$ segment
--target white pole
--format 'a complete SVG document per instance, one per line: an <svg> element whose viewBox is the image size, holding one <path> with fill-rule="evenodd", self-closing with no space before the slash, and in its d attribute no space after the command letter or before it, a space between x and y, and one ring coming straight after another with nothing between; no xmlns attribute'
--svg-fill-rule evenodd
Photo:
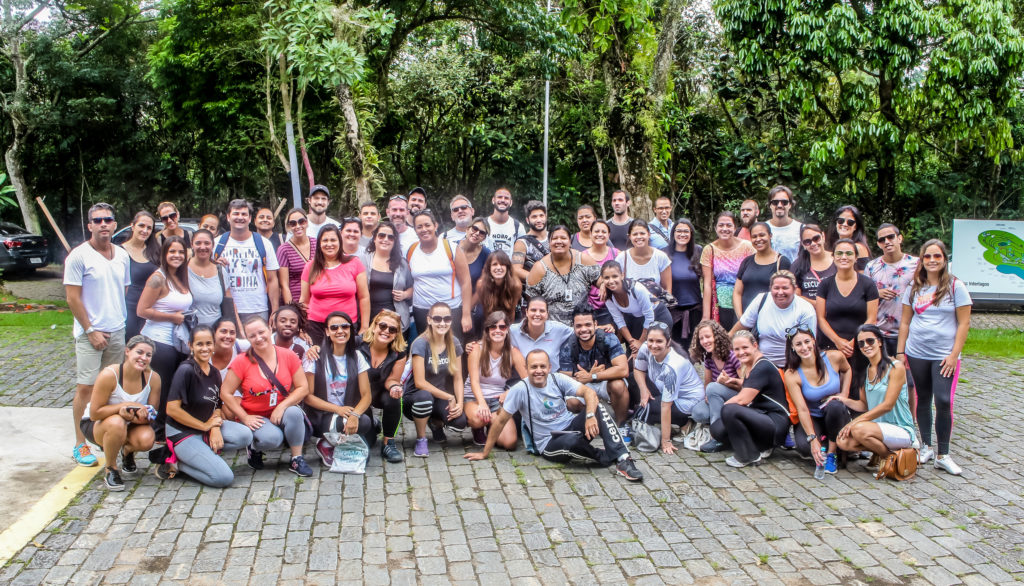
<svg viewBox="0 0 1024 586"><path fill-rule="evenodd" d="M544 115L543 161L543 175L542 198L544 204L547 208L548 202L548 160L549 138L549 119L550 97L550 80L548 75L545 84ZM551 9L551 0L547 0L546 14L549 14Z"/></svg>
<svg viewBox="0 0 1024 586"><path fill-rule="evenodd" d="M302 199L299 180L299 163L297 158L293 127L292 122L286 122L286 131L287 145L289 153L290 172L293 206L296 208L302 208Z"/></svg>

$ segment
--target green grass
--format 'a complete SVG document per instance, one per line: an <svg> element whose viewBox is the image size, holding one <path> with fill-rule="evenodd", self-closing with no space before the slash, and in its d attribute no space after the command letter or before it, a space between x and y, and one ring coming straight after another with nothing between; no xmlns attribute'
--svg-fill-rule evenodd
<svg viewBox="0 0 1024 586"><path fill-rule="evenodd" d="M47 311L24 313L0 313L0 327L18 327L41 328L48 328L52 325L63 326L71 325L73 321L73 317L70 311L58 311Z"/></svg>
<svg viewBox="0 0 1024 586"><path fill-rule="evenodd" d="M1009 329L980 330L972 329L969 334L963 352L969 354L982 355L986 357L1001 358L1019 358L1024 357L1024 331Z"/></svg>
<svg viewBox="0 0 1024 586"><path fill-rule="evenodd" d="M26 299L7 294L0 294L0 303L5 302L16 302L27 305L54 305L60 307L67 307L67 303L66 300L48 300Z"/></svg>

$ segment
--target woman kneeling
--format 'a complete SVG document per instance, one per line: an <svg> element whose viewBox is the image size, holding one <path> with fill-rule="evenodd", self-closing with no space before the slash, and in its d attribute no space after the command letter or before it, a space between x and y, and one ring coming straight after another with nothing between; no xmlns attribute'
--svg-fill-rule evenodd
<svg viewBox="0 0 1024 586"><path fill-rule="evenodd" d="M485 446L493 413L500 409L510 385L526 375L524 360L519 350L511 345L506 312L496 311L487 315L483 325L484 337L480 344L475 345L467 359L468 375L464 390L465 412L469 425L473 430L474 444ZM515 422L511 420L506 423L495 444L507 450L515 450L518 441Z"/></svg>

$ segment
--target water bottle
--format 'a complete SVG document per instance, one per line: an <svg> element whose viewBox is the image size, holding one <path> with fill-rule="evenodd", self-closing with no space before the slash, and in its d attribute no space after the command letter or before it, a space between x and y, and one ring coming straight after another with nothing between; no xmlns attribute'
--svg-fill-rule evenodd
<svg viewBox="0 0 1024 586"><path fill-rule="evenodd" d="M825 476L824 464L816 464L814 475L814 479L823 480ZM821 450L823 460L826 456L826 447L822 445Z"/></svg>

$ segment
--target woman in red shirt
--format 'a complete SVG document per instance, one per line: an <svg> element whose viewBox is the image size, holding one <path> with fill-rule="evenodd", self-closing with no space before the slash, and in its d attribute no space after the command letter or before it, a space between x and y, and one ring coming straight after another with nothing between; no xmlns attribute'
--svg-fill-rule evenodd
<svg viewBox="0 0 1024 586"><path fill-rule="evenodd" d="M248 465L255 470L263 470L263 450L279 448L286 440L291 452L290 471L300 476L312 476L312 470L304 460L302 452L306 431L306 420L300 405L309 391L299 357L291 350L275 346L272 342L272 335L268 322L258 315L249 317L242 328L251 346L244 354L240 354L233 359L221 387L220 395L226 410L253 432L253 441L248 450Z"/></svg>
<svg viewBox="0 0 1024 586"><path fill-rule="evenodd" d="M365 330L369 323L370 301L365 267L355 256L344 254L341 245L341 233L337 226L329 224L322 227L317 238L317 248L312 260L303 271L301 278L301 306L308 311L308 324L307 331L316 347L322 344L326 327L325 322L327 315L335 310L342 311L351 316L358 316L359 331Z"/></svg>

